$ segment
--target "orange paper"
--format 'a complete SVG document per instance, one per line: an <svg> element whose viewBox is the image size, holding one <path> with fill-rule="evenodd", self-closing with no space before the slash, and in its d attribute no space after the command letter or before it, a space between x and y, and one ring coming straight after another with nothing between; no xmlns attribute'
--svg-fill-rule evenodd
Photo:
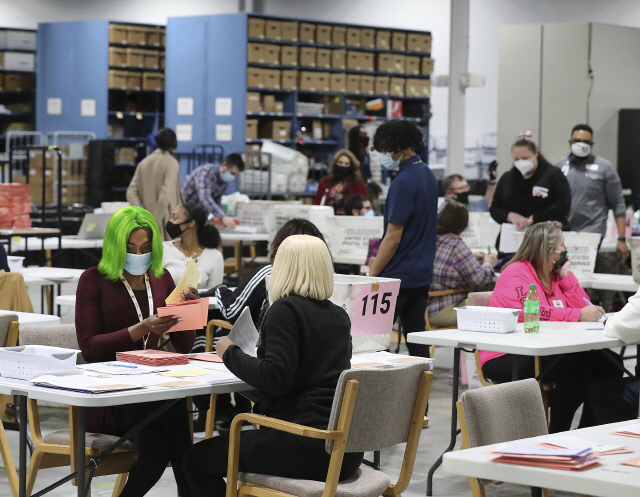
<svg viewBox="0 0 640 497"><path fill-rule="evenodd" d="M619 464L629 465L631 466L640 467L640 457L636 458L619 461Z"/></svg>
<svg viewBox="0 0 640 497"><path fill-rule="evenodd" d="M203 328L207 325L207 320L209 304L209 298L202 298L204 299L190 300L168 305L157 309L158 317L171 316L176 316L182 318L182 321L168 330L167 332L172 332L186 330L194 330Z"/></svg>
<svg viewBox="0 0 640 497"><path fill-rule="evenodd" d="M224 362L222 360L217 354L202 353L200 354L190 354L189 357L190 360L198 360L208 362L220 363Z"/></svg>

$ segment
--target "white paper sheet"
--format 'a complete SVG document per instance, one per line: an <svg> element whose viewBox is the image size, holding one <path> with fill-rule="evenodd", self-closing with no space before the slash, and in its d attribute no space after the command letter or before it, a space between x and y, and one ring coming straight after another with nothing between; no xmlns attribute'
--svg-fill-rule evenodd
<svg viewBox="0 0 640 497"><path fill-rule="evenodd" d="M253 356L259 336L258 332L253 322L250 312L249 307L245 307L245 308L231 330L228 336L233 343L239 346L244 353Z"/></svg>
<svg viewBox="0 0 640 497"><path fill-rule="evenodd" d="M500 238L499 251L503 253L513 253L517 252L518 246L516 242L515 235L516 229L514 224L508 223L501 224Z"/></svg>
<svg viewBox="0 0 640 497"><path fill-rule="evenodd" d="M561 437L555 436L547 436L538 438L538 442L554 445L570 449L590 448L595 452L606 452L626 449L628 447L623 445L602 444L570 435Z"/></svg>

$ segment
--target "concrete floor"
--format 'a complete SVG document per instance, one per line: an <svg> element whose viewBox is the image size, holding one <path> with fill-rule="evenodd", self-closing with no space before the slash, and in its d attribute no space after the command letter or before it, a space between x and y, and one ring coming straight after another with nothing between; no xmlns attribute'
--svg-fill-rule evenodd
<svg viewBox="0 0 640 497"><path fill-rule="evenodd" d="M430 427L423 430L418 451L411 483L404 495L408 497L421 497L425 495L428 469L448 445L450 428L452 379L451 375L452 359L452 349L438 348L435 355L434 376L429 406ZM468 478L447 475L440 468L435 474L433 490L434 496L471 496ZM44 407L39 410L43 433L68 427L67 409ZM397 446L383 451L381 457L382 468L392 479L397 478L401 464L404 446ZM170 467L149 494L159 497L176 497L177 491L171 468ZM505 496L524 497L530 495L529 488L516 485L503 484L487 487L487 496ZM68 474L68 468L43 469L39 474L35 485L34 492L39 490ZM97 497L110 497L116 476L95 478L92 487L92 496ZM49 493L53 496L74 496L77 489L68 483ZM0 471L0 497L12 497L5 471ZM9 431L7 435L15 462L18 457L18 433ZM73 309L62 307L62 323L73 322ZM31 292L34 308L39 312L40 304L39 292ZM75 284L64 284L62 294L75 294ZM568 493L551 491L552 496L573 495Z"/></svg>

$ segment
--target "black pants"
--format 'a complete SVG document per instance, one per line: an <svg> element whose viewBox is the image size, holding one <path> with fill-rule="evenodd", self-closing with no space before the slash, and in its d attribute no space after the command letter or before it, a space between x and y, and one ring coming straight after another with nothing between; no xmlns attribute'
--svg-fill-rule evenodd
<svg viewBox="0 0 640 497"><path fill-rule="evenodd" d="M562 355L558 363L544 376L543 381L555 383L550 400L550 418L549 429L550 433L570 430L572 421L576 411L585 400L591 385L600 380L611 378L618 378L622 377L622 372L603 351L591 351ZM512 381L512 366L515 361L518 372L518 379L531 378L535 376L534 357L509 354L486 361L482 369L486 378L499 383ZM592 425L592 412L585 406L579 427ZM545 364L558 356L543 359L542 370ZM610 357L619 359L619 356L611 355Z"/></svg>
<svg viewBox="0 0 640 497"><path fill-rule="evenodd" d="M192 445L186 407L186 402L183 398L175 404L133 438L139 450L138 457L130 472L125 486L119 497L141 497L148 493L161 477L167 467L168 463L171 462L179 493L181 497L188 497L193 496L184 474L182 461L185 453ZM123 405L116 408L116 423L121 436L162 406L164 401Z"/></svg>
<svg viewBox="0 0 640 497"><path fill-rule="evenodd" d="M425 313L428 306L430 285L412 288L400 288L397 300L394 320L399 317L405 339L408 333L420 331L424 331L426 326ZM429 357L429 346L421 344L412 344L407 341L407 347L410 355L416 356Z"/></svg>
<svg viewBox="0 0 640 497"><path fill-rule="evenodd" d="M330 459L330 455L325 451L325 444L323 440L310 439L274 430L262 429L242 432L240 439L240 450L239 471L284 477L322 481L326 479ZM223 479L227 474L229 437L215 437L199 442L187 451L184 460L184 471L195 497L226 497L226 484ZM342 480L352 475L360 465L364 453L351 453L344 456L340 478Z"/></svg>
<svg viewBox="0 0 640 497"><path fill-rule="evenodd" d="M640 382L635 378L626 378L620 379L616 378L601 381L594 384L589 391L586 403L585 408L589 407L593 415L593 425L597 425L623 421L636 419L638 416L638 409L640 393Z"/></svg>

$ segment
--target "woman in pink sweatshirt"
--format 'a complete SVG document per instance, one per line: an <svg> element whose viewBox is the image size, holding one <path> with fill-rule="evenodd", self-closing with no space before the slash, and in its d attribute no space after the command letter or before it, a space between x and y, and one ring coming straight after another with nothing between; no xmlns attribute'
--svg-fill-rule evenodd
<svg viewBox="0 0 640 497"><path fill-rule="evenodd" d="M598 321L604 312L600 306L590 305L588 295L580 286L576 277L571 271L571 263L568 259L562 231L556 223L544 222L533 225L527 229L522 244L513 259L503 268L490 299L490 306L496 307L522 309L531 283L535 284L540 303L540 321ZM544 378L556 384L551 397L551 415L549 429L551 433L569 430L576 410L584 402L587 391L591 383L604 378L619 377L622 373L601 351L564 354ZM535 376L534 357L492 352L480 351L480 361L484 376L496 382L511 381L514 362L520 379ZM519 314L519 322L524 321L524 313ZM581 422L586 422L584 415Z"/></svg>

